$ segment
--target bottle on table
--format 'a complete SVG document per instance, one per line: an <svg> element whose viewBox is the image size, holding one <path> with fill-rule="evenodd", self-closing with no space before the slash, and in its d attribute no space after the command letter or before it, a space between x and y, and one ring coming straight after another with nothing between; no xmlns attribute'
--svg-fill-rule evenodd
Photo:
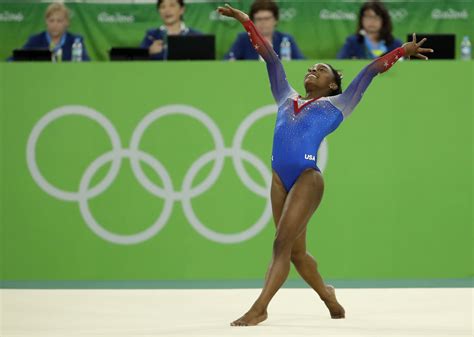
<svg viewBox="0 0 474 337"><path fill-rule="evenodd" d="M83 46L81 41L80 38L76 38L72 46L72 62L81 62L82 60L83 50Z"/></svg>
<svg viewBox="0 0 474 337"><path fill-rule="evenodd" d="M462 41L461 44L461 60L471 60L472 54L471 43L468 36L464 36Z"/></svg>
<svg viewBox="0 0 474 337"><path fill-rule="evenodd" d="M280 56L281 60L291 60L291 42L290 42L288 37L284 36L280 45Z"/></svg>
<svg viewBox="0 0 474 337"><path fill-rule="evenodd" d="M163 55L163 59L165 62L168 58L168 34L166 29L163 29L162 31L163 45L163 49L162 51Z"/></svg>

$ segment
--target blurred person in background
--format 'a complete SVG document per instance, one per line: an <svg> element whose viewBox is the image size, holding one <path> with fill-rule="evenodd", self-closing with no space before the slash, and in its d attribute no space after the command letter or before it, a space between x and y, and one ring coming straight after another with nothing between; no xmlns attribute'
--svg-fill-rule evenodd
<svg viewBox="0 0 474 337"><path fill-rule="evenodd" d="M67 31L70 21L70 13L68 8L62 3L52 3L47 8L45 14L46 30L38 34L30 36L28 40L22 49L26 50L31 49L48 49L59 58L63 61L71 61L72 57L72 45L78 40L82 45L82 61L89 61L90 59L86 50L83 37L82 36L73 34Z"/></svg>
<svg viewBox="0 0 474 337"><path fill-rule="evenodd" d="M370 1L363 4L359 11L358 26L355 34L348 37L344 45L338 53L337 56L338 59L374 59L394 50L402 45L401 41L393 37L392 32L392 24L390 16L384 5L379 1Z"/></svg>
<svg viewBox="0 0 474 337"><path fill-rule="evenodd" d="M203 35L198 31L186 26L183 20L183 16L185 12L185 7L184 0L157 0L157 9L164 24L158 28L149 29L146 33L140 47L148 49L151 59L158 60L166 59L166 41L168 35Z"/></svg>
<svg viewBox="0 0 474 337"><path fill-rule="evenodd" d="M278 23L279 17L279 9L275 2L271 0L257 0L252 3L249 13L249 16L259 31L272 46L281 59L303 59L305 58L298 47L294 38L289 34L280 32L275 29ZM241 32L237 37L229 51L223 58L230 60L258 60L259 56L249 40L246 32ZM286 52L281 49L286 48Z"/></svg>

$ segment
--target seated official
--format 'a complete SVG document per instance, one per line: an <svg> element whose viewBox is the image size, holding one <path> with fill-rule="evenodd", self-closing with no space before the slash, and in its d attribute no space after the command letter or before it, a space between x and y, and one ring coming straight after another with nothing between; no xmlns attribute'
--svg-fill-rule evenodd
<svg viewBox="0 0 474 337"><path fill-rule="evenodd" d="M184 24L183 17L185 10L184 0L157 0L157 8L163 23L161 27L148 30L140 46L142 48L147 48L151 59L156 60L162 60L167 58L166 53L166 38L170 35L203 35L199 31L189 28Z"/></svg>
<svg viewBox="0 0 474 337"><path fill-rule="evenodd" d="M82 43L82 61L89 61L90 59L86 50L83 37L79 35L72 34L67 31L70 16L69 11L65 5L58 3L52 3L47 8L45 16L47 30L38 34L30 36L28 40L22 48L23 50L34 49L48 49L60 59L57 60L67 61L71 61L72 57L72 47L77 38Z"/></svg>
<svg viewBox="0 0 474 337"><path fill-rule="evenodd" d="M374 59L394 50L402 45L401 41L393 37L392 32L392 25L390 16L387 10L381 2L375 1L370 1L363 4L359 12L357 33L347 38L344 45L337 54L337 59Z"/></svg>
<svg viewBox="0 0 474 337"><path fill-rule="evenodd" d="M253 2L250 9L249 16L254 23L257 29L266 39L272 46L277 55L282 59L304 59L305 57L301 52L294 38L289 34L283 33L275 30L279 17L279 9L275 2L267 0L258 0ZM258 60L259 56L248 37L247 33L245 32L239 34L228 52L223 58L230 60ZM287 44L286 48L290 48L283 52L285 42Z"/></svg>

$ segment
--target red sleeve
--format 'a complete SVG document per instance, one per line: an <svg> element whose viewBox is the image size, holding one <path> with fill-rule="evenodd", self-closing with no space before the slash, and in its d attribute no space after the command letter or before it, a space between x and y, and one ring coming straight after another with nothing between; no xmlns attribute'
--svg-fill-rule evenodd
<svg viewBox="0 0 474 337"><path fill-rule="evenodd" d="M373 61L362 70L350 84L346 90L341 94L336 96L332 96L329 98L332 104L338 108L343 113L344 117L349 116L361 99L364 93L375 76L388 70L402 57L405 55L405 51L403 47L400 47Z"/></svg>
<svg viewBox="0 0 474 337"><path fill-rule="evenodd" d="M374 61L376 67L375 67L378 71L378 73L382 73L386 71L392 67L397 61L405 55L405 49L402 47L400 47L396 49L379 58Z"/></svg>
<svg viewBox="0 0 474 337"><path fill-rule="evenodd" d="M260 34L251 20L242 23L242 24L248 33L251 42L257 52L263 57L265 61L275 61L275 59L279 61L279 59L272 47L264 37Z"/></svg>
<svg viewBox="0 0 474 337"><path fill-rule="evenodd" d="M263 36L259 33L251 20L242 23L248 34L251 42L255 49L262 57L265 60L269 77L272 93L275 100L279 106L286 101L286 99L296 93L294 89L289 84L282 64L278 56L275 52L273 48Z"/></svg>

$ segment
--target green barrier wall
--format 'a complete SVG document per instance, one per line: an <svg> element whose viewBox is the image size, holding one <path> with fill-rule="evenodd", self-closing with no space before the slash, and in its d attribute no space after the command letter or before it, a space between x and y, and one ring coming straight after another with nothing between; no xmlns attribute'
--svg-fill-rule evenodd
<svg viewBox="0 0 474 337"><path fill-rule="evenodd" d="M362 1L279 1L281 19L278 29L293 34L306 57L311 58L334 58L348 36L355 33L358 11ZM73 14L70 30L84 36L86 46L93 60L108 60L108 50L113 46L138 46L143 38L147 29L161 25L160 19L153 4L111 4L89 3L67 3ZM460 45L463 36L467 34L474 43L473 19L474 15L474 1L392 1L385 3L393 18L394 35L404 41L407 35L413 32L426 33L455 33L457 40L457 57L459 57ZM0 1L0 59L5 59L11 54L13 49L22 47L30 35L45 30L44 11L48 4L28 1ZM216 15L215 9L219 3L213 2L188 2L185 18L186 24L203 32L216 35L216 49L219 60L227 52L238 33L244 30L235 20L224 20ZM227 1L240 9L248 11L252 0Z"/></svg>
<svg viewBox="0 0 474 337"><path fill-rule="evenodd" d="M1 279L4 285L22 281L157 281L242 280L262 279L270 259L274 227L270 217L267 197L272 135L275 112L264 65L259 62L226 63L222 62L168 63L52 64L0 64L1 140L1 218ZM326 184L323 202L308 226L308 247L317 258L323 275L328 279L349 280L465 279L472 276L473 172L473 62L400 62L391 71L376 78L353 114L329 137L319 156ZM291 83L299 91L309 62L293 62L285 65ZM332 62L335 67L345 70L345 87L366 62ZM140 163L143 173L136 179L131 161ZM116 175L107 176L112 168L117 167ZM111 163L111 159L122 157L122 162ZM289 279L297 279L293 270Z"/></svg>

